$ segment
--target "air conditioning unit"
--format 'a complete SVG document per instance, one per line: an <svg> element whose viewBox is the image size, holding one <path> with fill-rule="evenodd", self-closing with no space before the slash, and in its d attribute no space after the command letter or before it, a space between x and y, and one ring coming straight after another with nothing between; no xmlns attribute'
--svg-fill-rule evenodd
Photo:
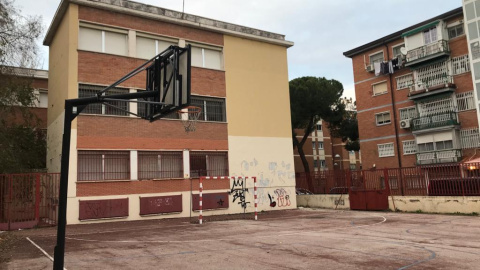
<svg viewBox="0 0 480 270"><path fill-rule="evenodd" d="M404 120L401 120L400 123L400 128L401 128L405 129L410 128L410 120L408 119Z"/></svg>
<svg viewBox="0 0 480 270"><path fill-rule="evenodd" d="M366 71L369 72L374 72L374 66L372 63L371 65L367 65L366 67Z"/></svg>

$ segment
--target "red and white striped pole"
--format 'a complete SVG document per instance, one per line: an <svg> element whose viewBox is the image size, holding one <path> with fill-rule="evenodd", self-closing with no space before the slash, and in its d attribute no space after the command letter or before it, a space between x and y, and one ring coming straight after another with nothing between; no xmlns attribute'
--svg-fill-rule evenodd
<svg viewBox="0 0 480 270"><path fill-rule="evenodd" d="M200 177L199 182L199 224L201 225L203 221L203 205L202 201L203 189L203 177Z"/></svg>
<svg viewBox="0 0 480 270"><path fill-rule="evenodd" d="M257 202L258 204L257 193L257 178L255 177L253 177L254 183L254 198L255 214L255 220L258 220L257 213L258 213Z"/></svg>

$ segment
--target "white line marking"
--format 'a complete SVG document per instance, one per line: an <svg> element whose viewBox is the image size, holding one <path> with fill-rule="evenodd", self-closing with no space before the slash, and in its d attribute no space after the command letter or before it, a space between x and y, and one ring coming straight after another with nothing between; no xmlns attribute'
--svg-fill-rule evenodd
<svg viewBox="0 0 480 270"><path fill-rule="evenodd" d="M38 245L34 242L28 237L25 238L36 247L48 258L53 262L54 260L49 254ZM68 269L64 268L62 269L66 270Z"/></svg>
<svg viewBox="0 0 480 270"><path fill-rule="evenodd" d="M358 228L368 226L372 226L386 222L387 219L383 216L377 215L374 216L382 217L384 220L373 224L367 224L365 225L353 226Z"/></svg>

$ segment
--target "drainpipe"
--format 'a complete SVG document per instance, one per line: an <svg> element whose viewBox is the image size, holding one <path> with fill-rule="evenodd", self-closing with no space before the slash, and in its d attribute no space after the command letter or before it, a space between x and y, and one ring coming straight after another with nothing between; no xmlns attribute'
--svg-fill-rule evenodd
<svg viewBox="0 0 480 270"><path fill-rule="evenodd" d="M389 81L391 92L391 98L393 113L394 125L395 135L397 150L398 156L397 154L398 160L398 164L399 168L402 168L401 155L399 144L399 140L397 124L397 118L395 102L394 90L392 82L392 74L389 73ZM387 53L387 60L390 60L388 44L384 43Z"/></svg>

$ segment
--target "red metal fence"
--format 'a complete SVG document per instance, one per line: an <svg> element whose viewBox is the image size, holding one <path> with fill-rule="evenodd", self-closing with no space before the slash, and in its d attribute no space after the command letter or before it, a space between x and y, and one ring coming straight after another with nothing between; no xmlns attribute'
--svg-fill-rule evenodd
<svg viewBox="0 0 480 270"><path fill-rule="evenodd" d="M296 187L309 190L316 194L347 194L349 187L353 188L368 185L367 189L384 189L385 182L389 183L390 194L398 196L480 196L480 163L458 163L456 164L426 165L414 167L402 168L392 168L373 170L361 170L357 171L345 170L339 170L312 172L311 176L313 184L313 190L309 188L306 173L296 173Z"/></svg>
<svg viewBox="0 0 480 270"><path fill-rule="evenodd" d="M32 173L30 174L10 174L4 175L0 174L0 230L12 230L42 226L52 226L56 225L60 174L56 173Z"/></svg>

